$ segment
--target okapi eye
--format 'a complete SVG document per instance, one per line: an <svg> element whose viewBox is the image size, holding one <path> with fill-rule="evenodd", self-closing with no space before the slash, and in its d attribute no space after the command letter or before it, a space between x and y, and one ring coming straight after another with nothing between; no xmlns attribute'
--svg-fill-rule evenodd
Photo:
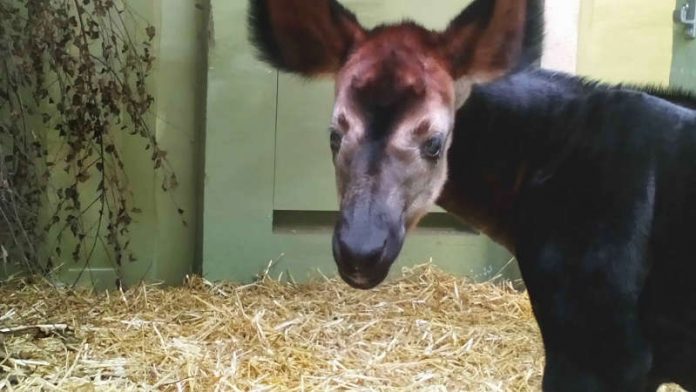
<svg viewBox="0 0 696 392"><path fill-rule="evenodd" d="M422 153L425 158L432 159L438 159L442 152L442 139L439 137L432 137L425 142L422 146Z"/></svg>
<svg viewBox="0 0 696 392"><path fill-rule="evenodd" d="M330 132L330 147L333 152L336 153L340 148L343 136L342 134L341 134L337 131L332 129Z"/></svg>

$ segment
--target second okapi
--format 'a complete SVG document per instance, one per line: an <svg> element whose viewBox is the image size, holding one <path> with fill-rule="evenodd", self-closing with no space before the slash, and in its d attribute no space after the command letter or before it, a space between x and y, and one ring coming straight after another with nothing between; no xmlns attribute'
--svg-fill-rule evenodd
<svg viewBox="0 0 696 392"><path fill-rule="evenodd" d="M517 258L543 338L546 358L543 386L544 391L654 391L662 382L675 382L696 391L696 229L696 100L688 94L590 83L572 76L530 69L529 64L539 57L542 26L541 7L537 0L475 0L442 31L429 31L411 21L365 29L350 12L334 0L250 0L249 28L261 58L278 69L312 78L326 75L335 78L336 93L329 138L335 168L341 212L334 232L333 249L340 276L351 286L367 290L382 282L400 251L406 235L435 202L508 248Z"/></svg>

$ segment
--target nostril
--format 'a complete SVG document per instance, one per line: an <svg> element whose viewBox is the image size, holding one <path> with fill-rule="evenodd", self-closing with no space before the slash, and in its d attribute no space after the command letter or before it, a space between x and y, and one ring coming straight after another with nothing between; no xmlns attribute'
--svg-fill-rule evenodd
<svg viewBox="0 0 696 392"><path fill-rule="evenodd" d="M360 272L360 270L358 264L352 263L348 263L346 267L347 271L351 273L355 273Z"/></svg>
<svg viewBox="0 0 696 392"><path fill-rule="evenodd" d="M369 244L361 243L363 244L342 244L340 252L342 259L350 268L356 272L373 267L379 263L385 253L385 247L386 243L382 243L378 246L365 246Z"/></svg>
<svg viewBox="0 0 696 392"><path fill-rule="evenodd" d="M371 275L383 270L387 264L391 264L394 258L392 229L383 222L376 224L369 219L359 220L351 220L341 219L335 227L333 239L333 248L334 258L343 273L354 275L366 274Z"/></svg>

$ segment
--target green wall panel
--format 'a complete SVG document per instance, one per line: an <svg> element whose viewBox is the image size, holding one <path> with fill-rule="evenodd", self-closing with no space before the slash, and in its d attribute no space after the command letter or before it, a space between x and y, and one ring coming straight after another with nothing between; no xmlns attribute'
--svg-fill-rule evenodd
<svg viewBox="0 0 696 392"><path fill-rule="evenodd" d="M249 279L268 261L278 257L278 251L271 249L268 236L272 226L275 118L277 77L275 71L259 66L246 42L245 16L246 1L213 0L211 20L213 34L210 44L209 59L204 208L203 267L204 275L213 279L230 278Z"/></svg>
<svg viewBox="0 0 696 392"><path fill-rule="evenodd" d="M274 201L274 208L278 210L337 210L337 202L335 182L330 150L328 144L328 128L333 102L333 82L326 80L310 82L291 75L279 74L278 90L277 125Z"/></svg>
<svg viewBox="0 0 696 392"><path fill-rule="evenodd" d="M668 84L670 70L672 41L672 13L673 1L655 0L581 0L577 65L577 73L607 82L615 83Z"/></svg>
<svg viewBox="0 0 696 392"><path fill-rule="evenodd" d="M135 203L142 213L133 216L134 222L131 228L131 246L139 260L121 267L121 274L126 284L134 284L142 280L179 284L193 270L197 260L198 200L201 190L199 185L204 128L206 36L206 12L195 7L194 3L188 0L155 0L128 2L137 17L130 34L142 34L146 21L157 29L153 50L156 58L149 86L155 101L149 123L162 147L168 152L168 158L177 175L179 187L170 193L161 191L162 178L156 174L143 140L131 137L121 137L117 142L122 155ZM61 277L71 282L80 275L82 282L101 288L113 287L117 273L113 264L105 253L97 253L89 269L81 274L82 267L67 261ZM186 227L177 211L178 207L183 208Z"/></svg>

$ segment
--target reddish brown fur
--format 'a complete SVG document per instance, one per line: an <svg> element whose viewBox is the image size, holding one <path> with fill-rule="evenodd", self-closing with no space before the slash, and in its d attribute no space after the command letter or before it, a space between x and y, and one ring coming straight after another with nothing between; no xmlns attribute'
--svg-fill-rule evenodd
<svg viewBox="0 0 696 392"><path fill-rule="evenodd" d="M441 57L437 45L439 35L414 24L407 23L373 31L353 54L336 77L337 92L343 89L352 90L345 96L363 109L375 107L403 112L408 118L408 107L423 106L425 100L439 99L439 104L450 105L454 100L452 88L453 80L447 72L447 60ZM424 128L418 133L425 136L427 129Z"/></svg>
<svg viewBox="0 0 696 392"><path fill-rule="evenodd" d="M419 137L423 137L423 136L428 134L431 128L431 125L429 121L425 120L423 120L414 131L414 135Z"/></svg>
<svg viewBox="0 0 696 392"><path fill-rule="evenodd" d="M524 24L526 17L526 2L518 0L497 0L491 21L486 25L474 23L469 24L463 28L454 23L443 33L444 51L444 57L454 59L450 64L450 72L456 78L463 75L483 74L489 76L498 76L506 72L519 56L522 49L522 40L515 38L523 36Z"/></svg>
<svg viewBox="0 0 696 392"><path fill-rule="evenodd" d="M370 106L389 107L400 101L405 102L409 98L415 98L422 97L429 84L425 61L430 51L424 41L429 37L414 26L404 25L382 31L373 35L356 50L337 78L337 84L339 88L350 86L364 106Z"/></svg>
<svg viewBox="0 0 696 392"><path fill-rule="evenodd" d="M286 68L295 70L309 76L325 73L332 73L338 71L353 45L364 39L366 33L352 15L344 15L335 11L331 2L323 1L292 0L266 0L274 37L281 52Z"/></svg>
<svg viewBox="0 0 696 392"><path fill-rule="evenodd" d="M338 116L337 123L339 127L339 130L346 132L350 129L350 124L347 119L345 115L346 114L341 114Z"/></svg>

